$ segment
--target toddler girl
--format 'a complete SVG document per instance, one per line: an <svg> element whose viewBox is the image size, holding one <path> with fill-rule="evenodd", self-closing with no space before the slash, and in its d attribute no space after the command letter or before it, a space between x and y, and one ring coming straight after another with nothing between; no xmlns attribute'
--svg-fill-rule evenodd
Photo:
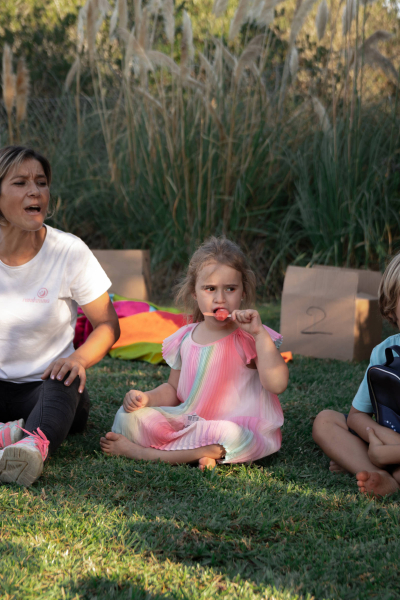
<svg viewBox="0 0 400 600"><path fill-rule="evenodd" d="M237 463L255 460L278 451L281 445L280 427L283 423L283 414L277 395L286 389L288 381L288 369L277 349L282 339L279 334L263 326L258 311L246 308L255 298L255 277L244 254L236 244L224 238L213 237L200 246L191 259L186 276L178 287L177 300L193 313L193 322L183 327L163 342L163 357L171 368L168 382L148 392L137 390L129 391L116 415L112 429L100 442L103 452L135 459L159 460L176 464L198 461L201 469L214 467L217 463Z"/></svg>

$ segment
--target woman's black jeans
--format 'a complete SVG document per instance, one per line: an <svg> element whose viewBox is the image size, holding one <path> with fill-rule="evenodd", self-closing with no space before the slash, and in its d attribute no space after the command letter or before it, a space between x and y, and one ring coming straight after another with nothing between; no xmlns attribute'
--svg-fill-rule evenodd
<svg viewBox="0 0 400 600"><path fill-rule="evenodd" d="M26 420L24 429L30 432L36 431L39 426L50 442L49 453L53 453L61 444L69 433L79 433L83 431L88 419L90 403L89 397L86 387L82 394L78 393L79 383L79 377L69 386L65 386L63 382L49 379L37 382L21 383L16 383L0 380L0 423L22 419Z"/></svg>

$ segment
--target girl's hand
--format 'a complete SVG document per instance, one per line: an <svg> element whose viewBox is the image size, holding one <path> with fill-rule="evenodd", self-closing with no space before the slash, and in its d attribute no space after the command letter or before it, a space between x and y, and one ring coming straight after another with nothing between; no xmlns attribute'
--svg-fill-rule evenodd
<svg viewBox="0 0 400 600"><path fill-rule="evenodd" d="M69 386L78 376L80 381L79 389L79 393L83 393L86 381L86 372L85 368L80 361L72 356L65 358L60 358L50 364L42 375L42 380L49 379L56 379L62 381L68 372L69 374L63 385Z"/></svg>
<svg viewBox="0 0 400 600"><path fill-rule="evenodd" d="M124 396L123 407L125 412L129 413L138 410L147 406L149 402L149 398L148 394L138 390L131 390Z"/></svg>
<svg viewBox="0 0 400 600"><path fill-rule="evenodd" d="M259 313L255 310L251 309L245 310L236 310L232 312L232 321L236 321L239 327L240 328L255 337L264 331L263 327Z"/></svg>

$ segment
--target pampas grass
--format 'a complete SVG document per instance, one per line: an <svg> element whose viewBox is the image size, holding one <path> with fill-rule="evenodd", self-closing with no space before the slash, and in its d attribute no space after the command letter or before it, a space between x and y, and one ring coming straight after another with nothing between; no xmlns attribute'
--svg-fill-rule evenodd
<svg viewBox="0 0 400 600"><path fill-rule="evenodd" d="M322 0L318 8L316 19L316 26L318 41L322 40L325 34L329 16L329 12L327 2L326 0Z"/></svg>
<svg viewBox="0 0 400 600"><path fill-rule="evenodd" d="M357 6L357 0L347 0L342 15L342 33L344 37L350 33L352 22L356 16Z"/></svg>
<svg viewBox="0 0 400 600"><path fill-rule="evenodd" d="M182 32L181 47L181 65L182 75L185 79L189 73L190 65L194 57L193 34L191 21L188 14L184 9L183 14Z"/></svg>
<svg viewBox="0 0 400 600"><path fill-rule="evenodd" d="M321 127L324 132L331 132L331 126L327 112L325 108L319 99L315 96L311 96L311 101L314 111L318 118Z"/></svg>
<svg viewBox="0 0 400 600"><path fill-rule="evenodd" d="M230 0L214 0L213 10L212 11L214 15L218 18L222 16L226 11L229 1Z"/></svg>
<svg viewBox="0 0 400 600"><path fill-rule="evenodd" d="M118 5L118 24L119 28L123 29L127 29L128 27L128 11L127 0L116 0Z"/></svg>
<svg viewBox="0 0 400 600"><path fill-rule="evenodd" d="M264 27L262 26L268 27L273 22L275 14L275 7L278 0L264 0L264 3L259 14L257 18L257 22L259 26Z"/></svg>
<svg viewBox="0 0 400 600"><path fill-rule="evenodd" d="M15 75L13 72L13 66L12 62L13 60L11 48L8 44L5 44L3 51L2 78L4 104L6 109L8 120L8 125L9 143L13 144L12 112L15 100L16 92L16 80Z"/></svg>
<svg viewBox="0 0 400 600"><path fill-rule="evenodd" d="M26 66L25 60L22 56L18 61L17 65L16 84L16 114L17 136L17 143L20 143L20 125L26 118L28 100L30 88L30 79L28 70Z"/></svg>
<svg viewBox="0 0 400 600"><path fill-rule="evenodd" d="M231 22L229 34L229 40L232 41L237 36L240 31L241 27L246 19L249 6L249 0L240 0L239 5L235 14Z"/></svg>
<svg viewBox="0 0 400 600"><path fill-rule="evenodd" d="M293 46L290 58L289 65L290 74L292 79L292 82L294 82L296 78L299 66L299 57L298 52L296 46Z"/></svg>
<svg viewBox="0 0 400 600"><path fill-rule="evenodd" d="M173 46L175 35L175 30L174 7L173 0L163 0L163 4L162 6L163 12L164 26L165 34L169 43L171 46L171 52Z"/></svg>

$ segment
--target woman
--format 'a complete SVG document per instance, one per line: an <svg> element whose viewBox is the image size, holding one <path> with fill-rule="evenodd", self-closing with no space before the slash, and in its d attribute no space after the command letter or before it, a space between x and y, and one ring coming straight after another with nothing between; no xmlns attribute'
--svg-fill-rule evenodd
<svg viewBox="0 0 400 600"><path fill-rule="evenodd" d="M87 246L77 237L44 224L50 199L51 168L47 159L31 149L15 146L0 149L0 419L0 482L16 482L29 487L40 475L49 451L53 454L70 432L81 432L86 424L89 411L89 398L85 387L86 369L101 360L119 337L118 319L107 292L111 282ZM78 304L95 328L87 340L78 350L74 351L73 342Z"/></svg>

